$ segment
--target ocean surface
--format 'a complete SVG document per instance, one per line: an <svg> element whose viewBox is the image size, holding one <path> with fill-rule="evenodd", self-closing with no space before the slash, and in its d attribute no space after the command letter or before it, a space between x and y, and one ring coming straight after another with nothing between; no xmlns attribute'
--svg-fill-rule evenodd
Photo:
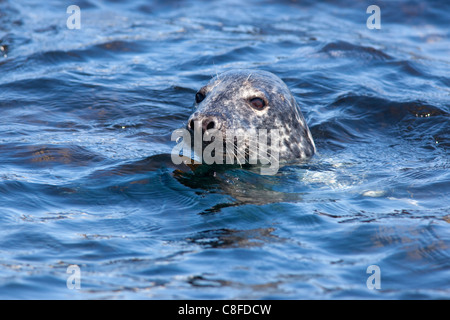
<svg viewBox="0 0 450 320"><path fill-rule="evenodd" d="M73 1L0 0L0 299L450 299L450 3L446 1L108 1L93 0ZM170 158L173 131L184 126L193 109L195 93L215 75L239 67L271 71L286 82L298 102L313 134L318 152L310 161L283 167L274 176L265 176L252 169L236 167L210 174L176 170ZM380 7L380 29L369 29L371 13L365 12L371 4ZM80 21L69 9L70 5L78 5Z"/></svg>

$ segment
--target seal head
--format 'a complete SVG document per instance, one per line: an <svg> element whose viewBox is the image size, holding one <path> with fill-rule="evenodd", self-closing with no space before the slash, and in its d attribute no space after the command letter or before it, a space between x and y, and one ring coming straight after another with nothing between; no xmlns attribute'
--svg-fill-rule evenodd
<svg viewBox="0 0 450 320"><path fill-rule="evenodd" d="M197 92L195 98L195 110L188 120L187 129L194 133L195 123L201 123L202 132L205 133L212 129L221 131L225 137L227 130L253 130L264 129L269 130L278 129L280 142L278 152L280 161L291 161L297 159L305 159L312 156L315 152L315 145L311 133L296 101L286 84L278 77L270 72L258 70L232 70L216 76ZM246 150L236 150L237 154Z"/></svg>

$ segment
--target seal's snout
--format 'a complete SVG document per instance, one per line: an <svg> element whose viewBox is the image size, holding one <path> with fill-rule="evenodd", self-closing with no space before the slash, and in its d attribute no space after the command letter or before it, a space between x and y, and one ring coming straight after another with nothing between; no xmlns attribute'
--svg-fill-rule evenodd
<svg viewBox="0 0 450 320"><path fill-rule="evenodd" d="M195 115L191 116L188 122L187 126L188 130L193 131L198 126L200 126L202 130L202 134L203 134L208 130L212 129L216 129L219 130L222 126L222 124L218 117L217 117L213 115L199 115L193 114Z"/></svg>

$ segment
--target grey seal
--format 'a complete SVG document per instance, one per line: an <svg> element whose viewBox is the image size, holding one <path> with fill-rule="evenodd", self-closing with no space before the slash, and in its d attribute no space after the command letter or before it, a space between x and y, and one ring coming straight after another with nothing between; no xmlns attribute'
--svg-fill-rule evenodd
<svg viewBox="0 0 450 320"><path fill-rule="evenodd" d="M200 123L203 134L211 130L219 130L225 137L228 130L238 130L277 129L279 134L278 154L280 162L293 161L297 159L306 159L312 156L316 151L313 138L298 104L286 84L277 76L267 71L240 69L225 72L214 77L196 93L194 106L195 110L189 118L186 127L191 132L195 132L195 123ZM235 155L248 154L248 144L235 149ZM204 143L204 147L209 143Z"/></svg>

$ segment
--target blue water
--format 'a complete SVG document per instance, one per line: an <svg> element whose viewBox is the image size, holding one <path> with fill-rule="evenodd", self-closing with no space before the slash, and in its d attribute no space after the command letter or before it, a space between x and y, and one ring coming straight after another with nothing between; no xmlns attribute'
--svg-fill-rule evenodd
<svg viewBox="0 0 450 320"><path fill-rule="evenodd" d="M433 299L450 298L450 4L446 1L201 1L15 1L0 0L0 299ZM183 126L191 113L196 91L216 74L234 68L254 68L273 72L285 81L300 104L319 151L309 162L282 168L275 176L260 176L256 170L236 168L211 174L176 171L169 154L176 143L170 139L172 131ZM81 8L81 29L68 29L66 8L73 3ZM374 4L381 8L381 30L367 28L367 6ZM369 289L367 267L378 265L380 289ZM78 265L80 289L68 287L68 265Z"/></svg>

